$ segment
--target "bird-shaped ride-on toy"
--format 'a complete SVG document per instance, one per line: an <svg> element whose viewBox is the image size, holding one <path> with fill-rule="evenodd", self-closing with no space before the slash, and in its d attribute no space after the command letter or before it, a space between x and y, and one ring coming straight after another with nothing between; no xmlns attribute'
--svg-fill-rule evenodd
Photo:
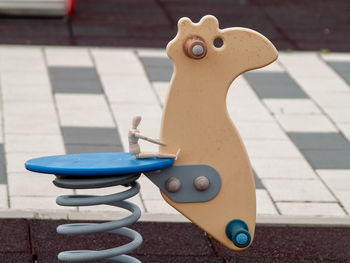
<svg viewBox="0 0 350 263"><path fill-rule="evenodd" d="M252 30L244 28L229 28L221 30L215 17L209 15L202 18L199 23L193 24L189 18L181 18L178 23L178 34L167 46L167 53L174 63L174 73L171 80L171 85L165 105L162 118L160 139L151 139L141 134L137 127L141 118L134 118L132 128L129 132L130 153L110 153L78 154L44 157L26 161L26 168L32 171L55 174L54 184L59 187L76 189L83 188L94 188L118 185L130 186L130 189L112 196L62 196L57 198L57 204L68 206L105 204L125 208L133 213L126 218L102 224L71 224L58 227L57 232L64 234L76 234L108 231L130 237L133 241L121 247L99 251L69 251L59 253L59 259L71 261L84 261L103 258L121 262L140 262L136 259L123 255L141 244L142 237L134 231L124 227L136 221L140 216L140 210L134 205L123 200L137 194L139 186L136 181L142 172L160 188L163 197L168 203L202 229L231 250L241 250L249 247L253 239L255 227L256 215L255 189L251 166L245 149L241 139L228 114L226 106L226 96L229 88L234 79L244 72L265 66L276 60L278 55L277 51L270 41L262 35ZM138 139L143 139L159 144L159 153L143 154L138 145ZM214 44L218 39L222 41L220 47Z"/></svg>

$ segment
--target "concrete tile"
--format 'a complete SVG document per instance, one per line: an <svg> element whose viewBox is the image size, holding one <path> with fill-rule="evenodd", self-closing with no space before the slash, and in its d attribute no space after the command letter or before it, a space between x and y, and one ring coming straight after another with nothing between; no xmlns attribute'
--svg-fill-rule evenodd
<svg viewBox="0 0 350 263"><path fill-rule="evenodd" d="M6 162L5 158L4 145L2 144L0 144L0 184L7 184L7 180L6 167Z"/></svg>
<svg viewBox="0 0 350 263"><path fill-rule="evenodd" d="M19 102L5 102L4 105L4 114L7 116L12 117L18 115L27 117L33 115L37 115L41 117L45 117L47 116L52 117L56 115L54 107L51 103L46 103L26 102L27 103Z"/></svg>
<svg viewBox="0 0 350 263"><path fill-rule="evenodd" d="M45 65L43 57L27 57L23 56L25 57L1 57L0 62L0 71L3 72L9 73L10 72L15 72L19 74L23 72L28 73L38 73L45 74L46 72L46 65Z"/></svg>
<svg viewBox="0 0 350 263"><path fill-rule="evenodd" d="M29 134L31 135L23 134L7 134L5 138L5 149L6 153L49 153L56 152L60 153L64 152L64 145L61 136L57 135L45 135Z"/></svg>
<svg viewBox="0 0 350 263"><path fill-rule="evenodd" d="M271 122L251 122L237 121L234 123L240 134L243 139L263 139L280 140L284 140L288 139L287 135L284 132L278 125L277 123Z"/></svg>
<svg viewBox="0 0 350 263"><path fill-rule="evenodd" d="M161 196L159 188L149 180L146 176L142 175L141 176L138 180L141 186L140 194L143 201L150 200L163 200L163 197Z"/></svg>
<svg viewBox="0 0 350 263"><path fill-rule="evenodd" d="M338 132L337 128L333 125L325 115L317 114L312 115L296 114L276 114L275 116L284 129L288 132Z"/></svg>
<svg viewBox="0 0 350 263"><path fill-rule="evenodd" d="M46 210L67 210L65 211L72 210L76 210L76 208L74 207L65 207L57 205L54 197L48 197L42 196L38 197L26 196L11 196L10 199L10 208L15 209L25 209Z"/></svg>
<svg viewBox="0 0 350 263"><path fill-rule="evenodd" d="M264 187L261 181L254 170L253 168L253 175L255 186L256 189L259 190L264 189Z"/></svg>
<svg viewBox="0 0 350 263"><path fill-rule="evenodd" d="M350 169L350 151L348 150L303 150L303 154L310 164L314 169Z"/></svg>
<svg viewBox="0 0 350 263"><path fill-rule="evenodd" d="M97 145L79 144L67 144L65 145L66 153L68 154L87 153L106 152L124 152L124 149L122 145Z"/></svg>
<svg viewBox="0 0 350 263"><path fill-rule="evenodd" d="M7 86L21 86L26 87L31 86L48 86L50 85L49 78L47 73L44 74L40 72L33 73L29 72L26 73L24 72L21 73L21 77L19 78L17 72L2 72L0 82L2 87Z"/></svg>
<svg viewBox="0 0 350 263"><path fill-rule="evenodd" d="M262 105L261 101L260 100L254 91L245 78L241 75L240 75L232 82L228 91L226 102L227 106L231 105L235 107L249 107L258 105Z"/></svg>
<svg viewBox="0 0 350 263"><path fill-rule="evenodd" d="M172 68L162 67L154 67L146 66L145 69L148 77L150 81L158 81L169 82L171 79L173 73L173 69Z"/></svg>
<svg viewBox="0 0 350 263"><path fill-rule="evenodd" d="M283 72L249 72L244 74L245 78L255 91L260 98L283 98L287 99L296 98L306 98L308 97L298 86L292 78L290 78L288 74Z"/></svg>
<svg viewBox="0 0 350 263"><path fill-rule="evenodd" d="M7 185L5 184L0 184L0 208L4 209L8 208L8 198Z"/></svg>
<svg viewBox="0 0 350 263"><path fill-rule="evenodd" d="M333 121L337 123L340 122L346 122L350 123L350 107L348 108L337 108L327 107L323 107L323 109L326 113Z"/></svg>
<svg viewBox="0 0 350 263"><path fill-rule="evenodd" d="M312 202L324 202L326 201L333 202L337 201L335 199L326 187L322 184L320 180L304 180L282 179L262 179L263 183L267 190L271 195L275 202L283 201Z"/></svg>
<svg viewBox="0 0 350 263"><path fill-rule="evenodd" d="M64 143L67 144L77 144L98 145L121 145L120 137L117 129L110 127L81 127L63 126L61 127Z"/></svg>
<svg viewBox="0 0 350 263"><path fill-rule="evenodd" d="M273 63L268 65L264 67L259 69L255 69L254 72L283 72L285 71L281 65L278 59L277 61L273 62Z"/></svg>
<svg viewBox="0 0 350 263"><path fill-rule="evenodd" d="M167 58L163 57L151 57L147 56L149 57L140 57L140 59L143 64L148 77L151 81L170 81L173 71L173 65L171 60Z"/></svg>
<svg viewBox="0 0 350 263"><path fill-rule="evenodd" d="M158 102L155 94L153 90L149 81L145 75L132 75L134 76L126 75L104 75L100 77L107 96L110 103L142 103L157 104Z"/></svg>
<svg viewBox="0 0 350 263"><path fill-rule="evenodd" d="M17 134L58 134L59 132L58 122L54 106L52 103L44 102L29 102L31 101L23 102L18 101L14 102L9 102L4 104L4 113L5 131L6 133Z"/></svg>
<svg viewBox="0 0 350 263"><path fill-rule="evenodd" d="M44 51L45 53L48 66L60 66L65 67L69 66L80 67L92 67L93 65L92 61L89 54L89 50L87 48L65 47L45 47Z"/></svg>
<svg viewBox="0 0 350 263"><path fill-rule="evenodd" d="M345 213L337 203L303 203L289 202L285 203L281 202L276 202L276 204L279 209L283 215L300 216L345 216Z"/></svg>
<svg viewBox="0 0 350 263"><path fill-rule="evenodd" d="M106 101L103 95L89 94L56 94L55 96L59 115L61 122L61 126L73 126L98 127L114 127L114 123L111 115Z"/></svg>
<svg viewBox="0 0 350 263"><path fill-rule="evenodd" d="M248 154L250 158L301 158L301 153L297 149L293 143L288 140L261 140L251 139L247 139L243 142L246 147Z"/></svg>
<svg viewBox="0 0 350 263"><path fill-rule="evenodd" d="M145 48L138 48L136 51L138 56L141 57L157 57L168 58L167 54L165 49L146 48Z"/></svg>
<svg viewBox="0 0 350 263"><path fill-rule="evenodd" d="M97 75L96 70L92 67L48 67L52 88L55 93L78 93L95 94L99 94L103 92L101 84Z"/></svg>
<svg viewBox="0 0 350 263"><path fill-rule="evenodd" d="M227 105L229 115L234 122L239 121L269 122L273 122L274 121L271 115L265 107L261 104L254 104L254 106L243 106L231 104Z"/></svg>
<svg viewBox="0 0 350 263"><path fill-rule="evenodd" d="M322 59L315 53L303 53L283 54L279 54L279 59L288 72L289 72L294 79L299 79L297 78L307 76L312 77L316 77L320 76L327 77L333 77L336 75Z"/></svg>
<svg viewBox="0 0 350 263"><path fill-rule="evenodd" d="M341 61L350 62L350 54L346 53L332 53L334 52L327 54L321 54L321 56L324 60L328 61Z"/></svg>
<svg viewBox="0 0 350 263"><path fill-rule="evenodd" d="M178 214L179 212L177 211L163 200L144 200L145 209L147 213L152 213L169 214Z"/></svg>
<svg viewBox="0 0 350 263"><path fill-rule="evenodd" d="M277 114L321 114L321 112L319 108L309 99L264 99L263 101L267 106L272 113Z"/></svg>
<svg viewBox="0 0 350 263"><path fill-rule="evenodd" d="M256 190L256 194L257 210L257 214L258 214L277 215L278 213L273 203L266 190L258 189L260 190Z"/></svg>
<svg viewBox="0 0 350 263"><path fill-rule="evenodd" d="M25 168L24 163L28 160L34 158L43 157L41 156L55 155L64 154L64 150L63 152L56 152L52 151L51 153L43 153L45 152L37 153L33 152L25 153L6 153L7 168L7 172L8 174L13 173L24 173L28 172Z"/></svg>
<svg viewBox="0 0 350 263"><path fill-rule="evenodd" d="M341 203L348 213L350 213L350 184L348 183L350 179L350 169L346 170L316 170L316 171L322 179L324 181Z"/></svg>
<svg viewBox="0 0 350 263"><path fill-rule="evenodd" d="M23 46L9 45L5 45L7 46L2 45L0 48L0 57L3 58L10 58L17 57L15 58L27 57L25 58L34 57L40 57L42 56L42 52L41 47L29 46L21 45Z"/></svg>
<svg viewBox="0 0 350 263"><path fill-rule="evenodd" d="M172 69L173 65L172 61L167 57L153 56L148 56L142 57L144 56L139 55L139 57L141 61L146 68L148 67L155 68L165 68Z"/></svg>
<svg viewBox="0 0 350 263"><path fill-rule="evenodd" d="M5 103L14 102L20 102L25 103L29 102L46 103L53 103L53 99L51 91L51 88L49 84L47 86L40 84L41 85L29 86L23 85L19 86L19 85L15 86L9 85L3 85L1 86L2 90L3 100Z"/></svg>
<svg viewBox="0 0 350 263"><path fill-rule="evenodd" d="M346 82L350 84L350 61L339 61L327 60L328 65L343 78Z"/></svg>
<svg viewBox="0 0 350 263"><path fill-rule="evenodd" d="M37 134L48 135L59 135L59 124L55 115L53 118L48 117L42 118L37 116L32 118L27 118L23 116L15 116L11 117L5 117L4 124L5 122L5 134L34 134L39 135Z"/></svg>
<svg viewBox="0 0 350 263"><path fill-rule="evenodd" d="M306 150L318 150L316 149L324 150L337 149L346 150L350 150L350 144L344 137L344 136L339 133L331 133L303 132L289 132L288 134L292 140L297 146L299 149Z"/></svg>
<svg viewBox="0 0 350 263"><path fill-rule="evenodd" d="M335 75L331 76L324 76L320 75L316 76L309 76L305 75L307 76L296 77L295 81L297 82L302 89L308 93L308 95L312 97L313 93L314 94L325 92L343 92L348 90L348 86L345 81L338 76Z"/></svg>
<svg viewBox="0 0 350 263"><path fill-rule="evenodd" d="M350 89L346 90L348 91L330 92L322 92L314 93L312 94L312 98L322 107L343 108L350 108Z"/></svg>
<svg viewBox="0 0 350 263"><path fill-rule="evenodd" d="M85 94L99 94L103 93L102 89L102 85L98 79L78 79L78 76L76 80L62 79L56 80L52 79L51 82L53 90L56 93L60 93Z"/></svg>
<svg viewBox="0 0 350 263"><path fill-rule="evenodd" d="M145 74L143 67L137 56L133 50L127 49L115 49L111 48L111 49L94 48L90 50L95 62L96 68L100 75L109 74L141 74L141 75Z"/></svg>
<svg viewBox="0 0 350 263"><path fill-rule="evenodd" d="M350 123L339 123L337 124L341 131L347 139L349 142L350 140Z"/></svg>
<svg viewBox="0 0 350 263"><path fill-rule="evenodd" d="M279 179L315 179L316 175L308 163L304 158L292 159L285 159L277 157L278 158L251 158L251 162L253 167L259 178L264 179L272 178Z"/></svg>
<svg viewBox="0 0 350 263"><path fill-rule="evenodd" d="M159 100L160 100L162 108L165 104L166 99L170 86L170 82L152 82L152 85L157 95Z"/></svg>
<svg viewBox="0 0 350 263"><path fill-rule="evenodd" d="M9 194L11 197L16 196L30 196L35 197L35 196L39 197L44 196L51 197L54 199L59 195L69 194L73 194L73 190L60 188L56 187L52 182L56 176L49 174L45 174L35 173L28 171L24 173L8 173L8 182Z"/></svg>
<svg viewBox="0 0 350 263"><path fill-rule="evenodd" d="M51 82L53 80L72 80L70 81L78 80L76 81L83 80L95 80L98 78L97 73L94 67L93 66L87 67L80 67L50 66L49 68L48 66L48 71L50 78Z"/></svg>

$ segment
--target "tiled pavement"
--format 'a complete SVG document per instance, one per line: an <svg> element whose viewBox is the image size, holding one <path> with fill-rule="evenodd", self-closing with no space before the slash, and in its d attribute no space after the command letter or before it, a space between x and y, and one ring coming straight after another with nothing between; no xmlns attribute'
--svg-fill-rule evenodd
<svg viewBox="0 0 350 263"><path fill-rule="evenodd" d="M45 155L85 152L123 151L127 149L127 134L132 117L140 113L143 117L140 127L142 132L150 136L158 137L162 108L172 72L172 65L163 50L98 48L0 46L1 129L0 190L0 205L3 216L14 215L33 217L69 217L81 215L86 218L103 215L99 211L104 211L107 219L112 208L98 207L67 210L55 204L55 196L74 192L53 187L51 175L34 174L26 171L23 164L29 158ZM247 148L256 177L258 215L317 217L321 216L349 218L350 204L350 55L341 53L322 54L311 52L281 53L278 61L266 68L244 74L233 83L227 98L228 111L239 131ZM145 217L162 216L172 221L182 220L175 210L163 201L157 188L145 177L141 177L141 193L132 199L143 209ZM104 194L115 192L115 188L103 190L87 191ZM142 149L153 151L157 149L154 145L143 143Z"/></svg>

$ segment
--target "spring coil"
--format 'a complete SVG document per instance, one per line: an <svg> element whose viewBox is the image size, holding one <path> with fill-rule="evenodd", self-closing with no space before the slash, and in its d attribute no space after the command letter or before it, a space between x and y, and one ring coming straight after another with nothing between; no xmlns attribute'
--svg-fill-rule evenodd
<svg viewBox="0 0 350 263"><path fill-rule="evenodd" d="M140 186L138 182L134 181L135 177L131 176L128 183L115 180L107 186L118 185L128 186L132 187L122 192L105 196L87 195L65 195L57 197L56 204L63 206L80 206L103 205L109 205L129 210L132 214L124 218L118 220L102 223L77 223L61 225L57 227L57 233L61 234L70 235L97 233L107 232L121 235L132 239L132 241L124 245L114 248L96 251L97 250L76 250L60 252L57 258L62 261L85 261L105 259L106 260L129 263L142 263L138 259L124 254L132 251L141 245L142 241L142 236L137 232L126 227L136 222L141 217L141 211L139 207L134 204L124 200L136 195L140 190ZM75 189L87 189L105 187L106 185L102 179L102 184L98 185L98 179L88 180L75 180L60 178L56 178L53 183L59 187Z"/></svg>

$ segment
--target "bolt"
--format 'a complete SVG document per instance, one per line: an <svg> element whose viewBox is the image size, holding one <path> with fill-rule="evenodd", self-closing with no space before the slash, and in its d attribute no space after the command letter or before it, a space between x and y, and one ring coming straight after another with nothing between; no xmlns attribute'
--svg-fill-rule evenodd
<svg viewBox="0 0 350 263"><path fill-rule="evenodd" d="M199 176L195 178L194 183L194 187L199 191L203 191L207 190L210 184L209 179L205 176Z"/></svg>
<svg viewBox="0 0 350 263"><path fill-rule="evenodd" d="M199 57L203 55L204 51L204 49L202 45L198 44L194 45L192 48L192 52L194 56Z"/></svg>
<svg viewBox="0 0 350 263"><path fill-rule="evenodd" d="M165 183L165 187L168 192L173 193L178 192L180 190L181 186L181 182L178 178L174 177L170 177L170 179L169 177Z"/></svg>

